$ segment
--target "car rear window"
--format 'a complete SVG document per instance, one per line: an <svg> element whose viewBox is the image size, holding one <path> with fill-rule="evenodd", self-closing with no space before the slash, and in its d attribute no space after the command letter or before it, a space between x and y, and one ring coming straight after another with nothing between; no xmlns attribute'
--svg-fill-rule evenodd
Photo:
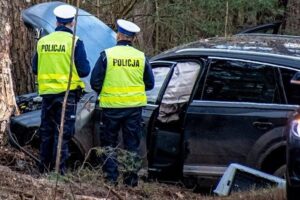
<svg viewBox="0 0 300 200"><path fill-rule="evenodd" d="M260 103L280 103L281 101L279 90L279 87L277 83L278 75L278 69L275 67L265 65L239 61L225 60L212 60L206 80L203 92L203 100L226 101L251 102Z"/></svg>

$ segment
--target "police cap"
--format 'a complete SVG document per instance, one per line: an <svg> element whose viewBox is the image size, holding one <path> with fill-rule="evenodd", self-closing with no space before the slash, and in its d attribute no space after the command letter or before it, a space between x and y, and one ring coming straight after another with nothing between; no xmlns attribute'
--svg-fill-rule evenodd
<svg viewBox="0 0 300 200"><path fill-rule="evenodd" d="M53 12L57 19L57 22L62 23L68 23L72 22L76 14L76 10L73 6L67 5L60 5L55 8Z"/></svg>
<svg viewBox="0 0 300 200"><path fill-rule="evenodd" d="M120 19L118 19L117 22L118 28L118 32L122 33L128 36L132 36L131 37L135 35L136 33L140 32L140 28L134 23L126 20Z"/></svg>

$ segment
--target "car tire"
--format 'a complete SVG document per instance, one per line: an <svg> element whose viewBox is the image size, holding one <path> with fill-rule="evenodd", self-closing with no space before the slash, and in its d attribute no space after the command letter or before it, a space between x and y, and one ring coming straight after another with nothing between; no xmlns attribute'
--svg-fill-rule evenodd
<svg viewBox="0 0 300 200"><path fill-rule="evenodd" d="M281 166L276 170L275 171L273 174L273 175L278 177L283 178L285 179L286 175L286 164L285 164Z"/></svg>
<svg viewBox="0 0 300 200"><path fill-rule="evenodd" d="M286 192L287 200L299 200L300 194L300 187L295 187L291 186L289 182L287 180L286 185Z"/></svg>

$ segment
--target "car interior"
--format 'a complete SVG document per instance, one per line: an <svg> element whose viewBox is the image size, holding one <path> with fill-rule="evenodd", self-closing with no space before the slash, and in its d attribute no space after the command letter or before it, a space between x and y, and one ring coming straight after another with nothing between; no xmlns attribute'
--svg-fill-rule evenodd
<svg viewBox="0 0 300 200"><path fill-rule="evenodd" d="M185 109L186 109L199 74L201 68L201 64L194 62L178 62L174 69L173 76L169 83L163 96L162 101L159 107L154 124L154 127L151 140L152 140L153 156L154 154L152 164L157 165L163 165L167 166L174 165L180 160L178 156L180 153L181 141L182 135L180 131L181 130L184 117L183 117ZM157 74L161 69L161 74L166 69L159 68L155 68Z"/></svg>

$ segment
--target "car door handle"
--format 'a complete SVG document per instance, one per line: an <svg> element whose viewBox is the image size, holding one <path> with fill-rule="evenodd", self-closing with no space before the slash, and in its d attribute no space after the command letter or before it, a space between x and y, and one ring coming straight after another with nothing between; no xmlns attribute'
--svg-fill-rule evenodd
<svg viewBox="0 0 300 200"><path fill-rule="evenodd" d="M253 122L253 126L257 128L258 129L263 130L267 130L273 127L274 126L273 123L269 122L260 122L256 121L258 122Z"/></svg>

